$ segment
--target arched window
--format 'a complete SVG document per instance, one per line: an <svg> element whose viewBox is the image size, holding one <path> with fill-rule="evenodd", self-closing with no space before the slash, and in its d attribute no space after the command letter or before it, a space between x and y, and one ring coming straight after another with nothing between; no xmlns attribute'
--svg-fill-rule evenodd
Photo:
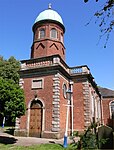
<svg viewBox="0 0 114 150"><path fill-rule="evenodd" d="M114 101L110 102L110 106L109 104L110 108L110 119L114 119Z"/></svg>
<svg viewBox="0 0 114 150"><path fill-rule="evenodd" d="M44 38L45 36L45 30L44 29L40 29L39 34L39 38Z"/></svg>
<svg viewBox="0 0 114 150"><path fill-rule="evenodd" d="M57 39L57 30L53 28L52 28L50 33L50 37L53 38Z"/></svg>
<svg viewBox="0 0 114 150"><path fill-rule="evenodd" d="M95 101L93 95L91 93L91 112L92 118L95 118Z"/></svg>

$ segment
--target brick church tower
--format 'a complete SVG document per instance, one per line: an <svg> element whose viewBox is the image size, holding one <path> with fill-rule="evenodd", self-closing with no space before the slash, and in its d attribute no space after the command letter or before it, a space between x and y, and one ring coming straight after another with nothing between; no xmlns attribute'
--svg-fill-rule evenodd
<svg viewBox="0 0 114 150"><path fill-rule="evenodd" d="M63 138L66 130L66 117L68 108L69 108L68 119L68 133L73 132L73 130L83 131L87 127L90 125L91 121L98 121L101 123L102 118L101 111L101 100L99 91L92 75L89 69L86 65L82 66L70 67L66 64L65 59L65 53L64 38L65 28L61 17L56 11L52 10L49 4L49 8L40 13L36 19L32 29L33 29L33 43L31 49L31 58L27 60L22 60L21 62L20 81L20 85L23 89L25 94L26 110L26 114L16 119L15 135L22 136L30 136L50 138ZM67 94L68 89L71 93L70 98L68 101Z"/></svg>

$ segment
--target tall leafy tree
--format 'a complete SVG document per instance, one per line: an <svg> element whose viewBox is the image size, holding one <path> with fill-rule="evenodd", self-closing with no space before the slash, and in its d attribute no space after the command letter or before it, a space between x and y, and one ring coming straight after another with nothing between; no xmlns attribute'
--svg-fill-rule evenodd
<svg viewBox="0 0 114 150"><path fill-rule="evenodd" d="M19 117L24 114L25 110L24 97L24 95L22 88L21 90L18 84L14 84L16 83L12 80L11 80L0 78L0 113L4 116L6 116L12 118L13 122L17 116L18 117Z"/></svg>
<svg viewBox="0 0 114 150"><path fill-rule="evenodd" d="M12 55L8 60L3 59L3 57L0 57L0 77L4 78L5 79L10 79L14 81L14 82L18 84L19 80L19 75L18 71L20 70L20 62L16 60Z"/></svg>
<svg viewBox="0 0 114 150"><path fill-rule="evenodd" d="M11 57L7 60L3 59L3 57L0 57L0 113L4 118L4 116L12 119L12 121L15 121L15 118L18 117L19 117L25 113L25 109L24 94L23 90L19 87L19 74L18 72L20 68L20 63L13 57Z"/></svg>

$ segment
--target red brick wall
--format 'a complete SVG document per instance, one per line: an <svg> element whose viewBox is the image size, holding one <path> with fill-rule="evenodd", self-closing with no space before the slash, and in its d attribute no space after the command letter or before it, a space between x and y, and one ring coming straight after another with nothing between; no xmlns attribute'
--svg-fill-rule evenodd
<svg viewBox="0 0 114 150"><path fill-rule="evenodd" d="M43 89L33 90L32 90L31 86L32 88L32 79L34 78L28 78L24 79L24 89L26 100L26 108L27 108L30 101L34 99L34 95L36 91L37 92L38 98L38 99L43 101L45 105L45 130L50 131L52 127L52 109L53 93L53 88L52 90L53 86L53 75L49 76L42 77L44 80L44 87ZM21 129L24 128L26 129L26 124L27 116L25 117L24 115L22 118L21 116L21 121L20 125Z"/></svg>
<svg viewBox="0 0 114 150"><path fill-rule="evenodd" d="M63 84L66 84L68 88L69 84L68 86L68 80L67 82L64 78L60 78L60 128L62 132L65 132L66 124L66 119L67 105L66 107L67 103L67 99L64 98L63 91ZM70 125L70 122L69 123Z"/></svg>
<svg viewBox="0 0 114 150"><path fill-rule="evenodd" d="M73 88L73 96L74 110L74 129L79 130L85 129L84 128L84 105L83 98L84 100L83 93L83 86L81 82L79 83L74 83Z"/></svg>
<svg viewBox="0 0 114 150"><path fill-rule="evenodd" d="M74 103L73 111L74 119L73 117L74 121L73 119L74 125L74 129L77 130L82 131L84 128L84 105L83 98L84 100L83 93L83 86L81 82L79 83L74 83L73 86L73 105ZM63 90L62 89L60 94L61 95L60 100L60 124L61 130L62 128L65 132L66 122L66 115L67 107L65 106L67 103L67 98L66 100L63 96ZM70 107L69 116L69 129L71 129L71 109ZM61 86L60 84L61 90L62 88L64 82L65 84L65 82L61 77ZM68 82L67 85L68 87Z"/></svg>
<svg viewBox="0 0 114 150"><path fill-rule="evenodd" d="M21 116L20 121L20 125L19 123L20 129L26 129L27 125L27 121L26 123L27 119L26 114L23 116Z"/></svg>
<svg viewBox="0 0 114 150"><path fill-rule="evenodd" d="M46 24L42 24L42 26L38 26L35 31L34 40L31 52L31 58L37 58L42 57L49 56L53 55L58 54L64 59L65 59L65 48L62 42L61 41L61 33L63 36L63 30L59 25L52 23L44 23ZM53 27L54 28L56 29L58 34L57 35L57 39L54 39L50 38L50 31ZM45 38L39 39L38 40L39 31L42 27L43 28L47 31L46 32Z"/></svg>

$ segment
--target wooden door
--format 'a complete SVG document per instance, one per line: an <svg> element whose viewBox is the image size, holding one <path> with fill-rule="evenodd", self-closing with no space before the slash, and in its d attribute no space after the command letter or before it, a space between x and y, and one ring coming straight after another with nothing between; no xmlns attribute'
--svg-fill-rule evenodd
<svg viewBox="0 0 114 150"><path fill-rule="evenodd" d="M36 137L41 137L42 125L42 108L40 104L36 102L33 102L30 109L30 121L29 132L29 136Z"/></svg>

